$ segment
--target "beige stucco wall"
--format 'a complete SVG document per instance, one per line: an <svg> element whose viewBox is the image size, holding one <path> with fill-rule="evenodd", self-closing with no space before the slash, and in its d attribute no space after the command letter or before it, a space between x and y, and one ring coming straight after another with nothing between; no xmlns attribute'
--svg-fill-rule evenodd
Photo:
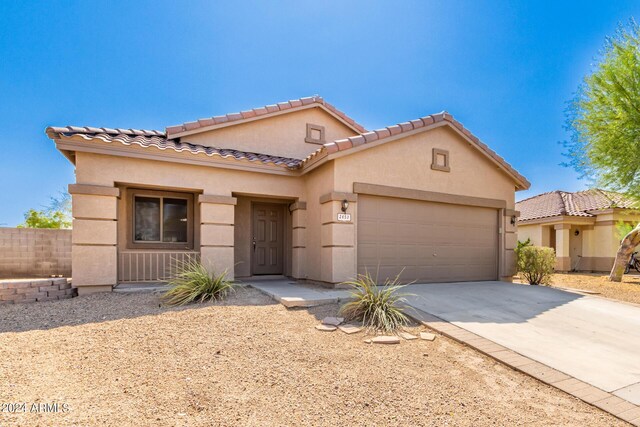
<svg viewBox="0 0 640 427"><path fill-rule="evenodd" d="M76 156L76 183L123 190L119 198L113 197L74 195L74 217L98 210L103 217L99 221L114 221L109 226L118 232L117 244L120 249L124 248L127 230L125 220L128 207L126 187L149 188L230 197L236 195L262 195L283 200L294 201L304 197L305 191L304 180L299 177L276 175L143 159L79 152ZM229 270L230 277L234 277L234 215L236 207L232 205L211 203L202 204L195 202L196 238L196 250L200 250L203 258L209 259L211 268L218 270ZM101 232L99 246L92 245L74 246L73 256L74 274L74 286L105 290L117 283L117 252L113 234L105 236ZM221 222L230 227L230 239L223 233L197 233L197 226L208 230L213 227L219 227ZM101 231L106 225L100 222L94 222ZM102 259L102 265L96 264L96 259ZM292 270L289 262L286 271ZM112 218L115 211L118 218ZM104 204L106 209L98 209ZM286 237L291 240L290 232Z"/></svg>
<svg viewBox="0 0 640 427"><path fill-rule="evenodd" d="M305 175L304 180L306 188L306 199L307 203L306 218L307 225L306 228L306 279L321 281L323 279L322 275L322 271L330 267L329 260L322 257L322 217L320 197L331 192L334 186L334 171L335 167L334 163L330 162L313 171L311 174Z"/></svg>
<svg viewBox="0 0 640 427"><path fill-rule="evenodd" d="M394 141L327 162L303 175L279 175L139 158L80 152L76 153L76 183L118 189L118 197L74 195L74 214L83 217L99 211L103 221L113 221L99 224L99 246L84 245L74 252L74 265L78 266L74 280L76 286L95 286L102 290L116 284L117 261L116 254L126 240L127 188L137 187L193 193L199 240L194 248L217 270L228 269L231 277L245 277L250 274L251 200L270 200L287 206L285 274L298 278L331 283L337 283L355 276L357 269L357 196L354 192L354 182L373 184L502 201L503 208L497 208L500 220L499 228L500 276L508 279L513 269L515 238L515 228L509 222L514 204L514 181L455 132L446 128L436 129ZM251 150L272 152L281 144L283 148L289 137L301 144L297 124L304 136L306 121L335 127L327 137L346 136L348 129L337 125L330 116L318 110L307 110L273 119L286 121L275 126L275 140L265 140L255 137L262 132L269 134L268 122L243 125L234 128L257 126L254 130L235 133L234 148L240 148L243 143L268 144L261 147L253 145ZM433 147L449 150L451 172L434 171L430 167ZM351 200L348 211L352 216L351 223L337 223L336 218L343 197ZM130 148L130 153L156 153L155 149ZM224 139L220 129L209 143ZM107 262L101 266L95 262L96 257ZM181 155L184 160L202 156ZM249 168L249 163L233 162ZM288 130L283 134L278 134L280 128Z"/></svg>
<svg viewBox="0 0 640 427"><path fill-rule="evenodd" d="M293 158L302 159L320 148L320 145L305 142L307 123L318 125L325 127L325 141L330 142L343 138L356 135L356 132L337 120L327 112L318 107L285 114L266 119L256 120L241 124L236 124L205 132L182 137L181 141L221 148L232 148L237 150L275 155Z"/></svg>
<svg viewBox="0 0 640 427"><path fill-rule="evenodd" d="M640 215L616 209L615 211L609 211L596 215L596 219L574 218L566 217L556 220L550 219L543 223L529 224L518 224L518 240L523 241L530 237L532 245L541 246L551 246L547 234L549 229L555 234L556 254L557 258L556 269L560 271L568 271L575 268L579 271L593 271L604 272L610 270L620 243L620 237L617 231L616 223L620 221L635 223L640 222ZM579 231L577 237L575 231Z"/></svg>
<svg viewBox="0 0 640 427"><path fill-rule="evenodd" d="M514 209L515 191L514 181L460 136L448 127L438 128L364 150L357 155L351 155L336 159L335 178L335 191L353 192L353 182L360 182L438 192L450 194L505 200L509 209ZM445 172L431 169L433 147L449 151L451 172Z"/></svg>

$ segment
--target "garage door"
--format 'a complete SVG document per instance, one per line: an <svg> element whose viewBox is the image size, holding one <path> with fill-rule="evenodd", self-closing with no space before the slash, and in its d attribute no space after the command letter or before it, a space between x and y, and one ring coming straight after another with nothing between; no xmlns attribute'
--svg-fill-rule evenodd
<svg viewBox="0 0 640 427"><path fill-rule="evenodd" d="M498 268L498 215L496 209L429 202L413 200L360 195L358 199L358 273L368 272L375 276L378 270L378 280L383 282L386 277L394 277L400 273L402 282L442 282L496 280Z"/></svg>

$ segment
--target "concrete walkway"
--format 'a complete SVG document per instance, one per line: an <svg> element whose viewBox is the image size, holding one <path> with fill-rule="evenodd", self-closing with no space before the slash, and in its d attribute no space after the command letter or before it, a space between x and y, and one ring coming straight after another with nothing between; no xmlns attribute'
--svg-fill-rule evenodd
<svg viewBox="0 0 640 427"><path fill-rule="evenodd" d="M518 285L501 282L476 282L470 283L427 284L410 286L409 291L414 295L407 298L410 305L525 356L615 395L635 404L640 404L640 307L596 297L567 292L547 287Z"/></svg>
<svg viewBox="0 0 640 427"><path fill-rule="evenodd" d="M244 284L255 288L270 296L288 308L295 307L310 307L335 303L349 299L351 292L348 290L323 288L319 286L303 284L284 278L265 280L261 279L255 280L243 280Z"/></svg>

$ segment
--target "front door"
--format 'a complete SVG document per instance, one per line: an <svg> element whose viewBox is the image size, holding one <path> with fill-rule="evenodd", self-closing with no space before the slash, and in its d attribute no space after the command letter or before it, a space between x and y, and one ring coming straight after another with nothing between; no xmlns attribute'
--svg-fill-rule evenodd
<svg viewBox="0 0 640 427"><path fill-rule="evenodd" d="M252 217L253 217L252 226L252 275L262 275L283 274L284 240L284 213L283 205L273 204L253 204Z"/></svg>

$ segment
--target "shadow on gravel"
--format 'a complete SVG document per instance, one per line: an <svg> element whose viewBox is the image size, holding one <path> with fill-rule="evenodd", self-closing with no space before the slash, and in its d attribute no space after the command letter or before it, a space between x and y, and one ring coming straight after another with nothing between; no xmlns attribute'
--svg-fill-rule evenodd
<svg viewBox="0 0 640 427"><path fill-rule="evenodd" d="M11 332L24 332L34 330L47 330L65 326L74 326L91 323L99 323L122 319L130 319L145 316L161 314L165 312L191 310L204 310L212 307L235 306L262 306L278 304L269 297L252 288L239 287L224 300L216 302L196 303L178 307L167 307L162 305L159 294L147 293L105 293L79 297L71 299L47 302L24 304L6 305L0 306L0 334Z"/></svg>

